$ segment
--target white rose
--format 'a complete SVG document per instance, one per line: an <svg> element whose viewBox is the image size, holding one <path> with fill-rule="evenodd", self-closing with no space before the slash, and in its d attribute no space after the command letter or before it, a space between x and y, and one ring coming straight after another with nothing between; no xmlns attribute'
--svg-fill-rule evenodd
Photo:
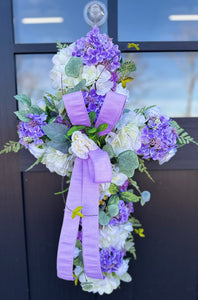
<svg viewBox="0 0 198 300"><path fill-rule="evenodd" d="M83 159L87 159L89 151L92 151L97 149L98 147L93 140L89 139L86 135L79 131L75 131L72 136L72 138L71 151L78 157Z"/></svg>
<svg viewBox="0 0 198 300"><path fill-rule="evenodd" d="M85 79L86 79L86 86L88 86L92 85L95 81L97 77L97 70L95 66L93 65L89 66L83 66L82 78Z"/></svg>
<svg viewBox="0 0 198 300"><path fill-rule="evenodd" d="M130 232L134 231L133 230L132 224L129 222L115 226L109 226L111 225L103 226L99 231L99 247L102 248L108 248L113 247L118 250L122 250L120 249L124 248L125 242Z"/></svg>
<svg viewBox="0 0 198 300"><path fill-rule="evenodd" d="M166 154L163 158L159 160L159 164L161 165L166 162L167 162L174 156L177 151L177 150L178 149L175 148L171 149L169 153Z"/></svg>

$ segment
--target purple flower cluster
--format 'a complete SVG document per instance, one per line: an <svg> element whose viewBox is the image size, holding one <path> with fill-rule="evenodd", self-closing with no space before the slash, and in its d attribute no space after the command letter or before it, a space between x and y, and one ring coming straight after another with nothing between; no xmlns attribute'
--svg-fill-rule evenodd
<svg viewBox="0 0 198 300"><path fill-rule="evenodd" d="M130 213L134 211L132 202L130 203L124 204L126 203L122 200L120 200L118 206L119 207L119 211L118 215L114 217L110 220L109 225L117 226L116 225L127 223Z"/></svg>
<svg viewBox="0 0 198 300"><path fill-rule="evenodd" d="M43 143L42 139L39 139L45 134L44 132L41 127L41 126L46 125L46 119L47 117L44 112L40 115L28 113L26 116L32 120L27 123L25 122L20 122L18 126L19 134L19 138L20 138L19 142L27 148L30 142L34 141L34 143L38 145Z"/></svg>
<svg viewBox="0 0 198 300"><path fill-rule="evenodd" d="M101 270L104 272L111 273L117 271L118 269L121 265L123 260L124 253L123 252L112 247L108 249L102 249L100 253Z"/></svg>
<svg viewBox="0 0 198 300"><path fill-rule="evenodd" d="M74 56L81 57L83 61L84 64L90 66L92 63L93 65L104 64L108 69L108 70L113 72L120 67L120 52L117 45L114 45L111 39L105 34L101 34L99 33L99 29L100 28L96 27L94 29L87 33L87 36L76 41L74 51L72 54Z"/></svg>
<svg viewBox="0 0 198 300"><path fill-rule="evenodd" d="M167 119L166 117L162 116L158 117L154 117L150 118L146 126L142 129L141 134L141 140L142 142L141 147L137 152L138 155L143 155L143 158L146 159L152 158L154 160L158 160L162 159L165 155L171 151L171 149L175 149L177 147L176 143L178 137L177 130L171 126L171 119Z"/></svg>
<svg viewBox="0 0 198 300"><path fill-rule="evenodd" d="M100 110L104 102L105 96L102 96L97 94L95 89L91 89L89 93L85 91L82 92L85 104L87 108L88 113L92 111L94 111L96 114L96 121L100 112Z"/></svg>

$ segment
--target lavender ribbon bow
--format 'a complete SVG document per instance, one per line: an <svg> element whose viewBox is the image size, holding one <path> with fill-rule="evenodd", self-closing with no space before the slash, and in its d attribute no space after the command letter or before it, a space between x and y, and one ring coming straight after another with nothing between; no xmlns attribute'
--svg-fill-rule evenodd
<svg viewBox="0 0 198 300"><path fill-rule="evenodd" d="M83 207L82 212L84 216L82 219L82 245L84 268L87 276L92 278L103 279L101 271L99 249L99 231L98 218L99 184L104 183L111 182L112 178L112 172L111 163L108 154L99 148L89 152L88 159L84 159L76 158L73 171L65 209L64 218L59 241L57 260L57 277L67 280L74 280L73 275L73 261L74 253L79 227L80 218L78 215L73 219L71 218L72 214L72 210L79 206ZM96 127L104 123L108 123L108 128L99 134L100 136L108 134L119 120L123 112L126 96L113 92L109 92L106 96L97 121ZM90 126L90 120L85 106L83 97L81 92L76 92L62 96L70 120L73 125L79 125Z"/></svg>

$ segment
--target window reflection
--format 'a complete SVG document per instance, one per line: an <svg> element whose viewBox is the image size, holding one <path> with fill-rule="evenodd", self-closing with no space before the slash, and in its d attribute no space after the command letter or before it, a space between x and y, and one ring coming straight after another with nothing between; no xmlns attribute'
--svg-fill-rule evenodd
<svg viewBox="0 0 198 300"><path fill-rule="evenodd" d="M31 99L33 105L40 99L41 99L46 92L52 93L55 91L51 87L51 82L49 77L49 73L52 67L51 58L52 60L53 55L47 54L42 54L38 55L17 55L16 58L17 80L17 94L27 94ZM22 109L21 105L19 109Z"/></svg>
<svg viewBox="0 0 198 300"><path fill-rule="evenodd" d="M198 54L195 52L186 52L184 53L148 53L122 54L127 59L134 58L137 66L137 70L135 73L135 80L127 84L130 90L130 95L132 99L132 106L148 106L154 104L160 106L165 113L173 117L198 117Z"/></svg>
<svg viewBox="0 0 198 300"><path fill-rule="evenodd" d="M85 6L89 1L87 0L60 0L56 1L52 0L14 0L13 4L15 38L15 43L54 43L57 39L61 42L71 42L85 35L90 29L84 20L83 15L83 10ZM107 21L101 28L101 32L107 32ZM106 4L107 4L107 0L101 0Z"/></svg>
<svg viewBox="0 0 198 300"><path fill-rule="evenodd" d="M168 0L164 1L152 0L149 1L145 0L136 1L124 0L118 0L118 36L119 41L187 41L189 40L194 41L198 40L198 4L197 0Z"/></svg>
<svg viewBox="0 0 198 300"><path fill-rule="evenodd" d="M198 54L194 52L184 53L136 53L132 54L128 53L124 53L123 56L127 59L134 59L137 66L137 71L133 74L135 78L132 82L127 83L127 87L129 88L132 107L149 106L154 104L159 106L162 108L163 112L172 117L198 117ZM49 77L49 73L52 67L52 63L51 60L53 55L45 54L35 55L17 55L16 59L17 67L17 79L18 93L21 93L29 95L34 103L43 97L44 92L55 93L55 91L51 87L51 82Z"/></svg>

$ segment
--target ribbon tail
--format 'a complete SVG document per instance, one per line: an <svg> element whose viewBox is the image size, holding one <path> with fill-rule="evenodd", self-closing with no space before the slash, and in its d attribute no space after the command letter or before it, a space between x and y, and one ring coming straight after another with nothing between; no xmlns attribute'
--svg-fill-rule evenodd
<svg viewBox="0 0 198 300"><path fill-rule="evenodd" d="M57 260L57 277L67 280L74 280L73 275L73 259L76 241L79 228L80 217L78 215L72 220L72 211L77 207L82 205L81 201L82 181L82 170L83 164L82 160L77 158L74 167L70 187L68 194L63 223L60 236L58 249Z"/></svg>
<svg viewBox="0 0 198 300"><path fill-rule="evenodd" d="M102 279L104 278L101 272L100 260L99 247L99 229L98 214L99 208L98 204L99 198L99 188L98 184L93 182L93 178L90 176L89 165L89 160L83 160L83 181L82 202L84 218L82 218L82 243L83 255L84 267L86 275L91 278Z"/></svg>

